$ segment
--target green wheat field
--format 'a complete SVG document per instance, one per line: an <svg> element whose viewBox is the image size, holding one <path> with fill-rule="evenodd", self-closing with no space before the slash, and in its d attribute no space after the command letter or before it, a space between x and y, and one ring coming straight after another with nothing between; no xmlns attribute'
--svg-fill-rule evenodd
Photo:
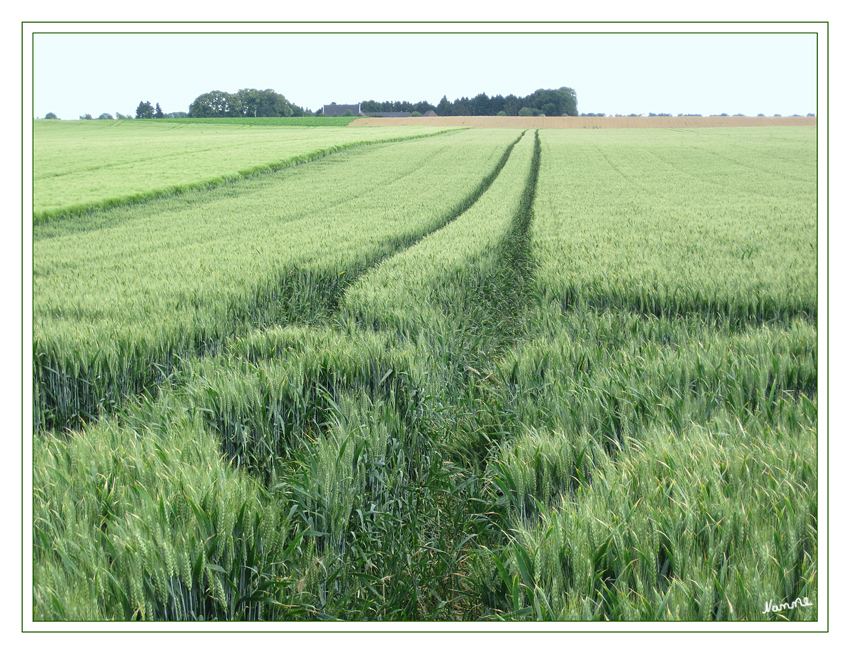
<svg viewBox="0 0 850 654"><path fill-rule="evenodd" d="M818 618L818 438L817 147L815 127L564 130L388 128L217 121L34 121L32 610L35 621L810 621Z"/></svg>

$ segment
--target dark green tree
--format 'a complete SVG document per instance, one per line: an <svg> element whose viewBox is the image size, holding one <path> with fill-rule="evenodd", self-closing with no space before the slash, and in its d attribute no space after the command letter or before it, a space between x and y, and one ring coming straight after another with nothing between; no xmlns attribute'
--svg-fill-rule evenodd
<svg viewBox="0 0 850 654"><path fill-rule="evenodd" d="M566 87L562 87L556 90L550 89L539 89L527 97L522 99L522 104L527 107L541 111L547 115L563 116L561 115L578 116L576 96L574 90ZM548 104L552 104L554 108L551 114L543 108Z"/></svg>
<svg viewBox="0 0 850 654"><path fill-rule="evenodd" d="M156 109L154 114L154 118L159 119L163 118L165 117L163 112L158 102L156 105Z"/></svg>
<svg viewBox="0 0 850 654"><path fill-rule="evenodd" d="M242 115L242 103L236 95L216 90L210 92L197 97L189 107L189 116L193 118L212 117L233 117Z"/></svg>
<svg viewBox="0 0 850 654"><path fill-rule="evenodd" d="M541 110L544 115L549 116L556 116L560 115L558 112L558 108L556 104L552 102L548 102L542 106Z"/></svg>
<svg viewBox="0 0 850 654"><path fill-rule="evenodd" d="M435 110L439 116L448 116L452 115L452 103L448 100L445 94L438 104Z"/></svg>
<svg viewBox="0 0 850 654"><path fill-rule="evenodd" d="M480 93L472 99L471 114L473 115L480 116L491 115L490 108L490 98L484 93Z"/></svg>
<svg viewBox="0 0 850 654"><path fill-rule="evenodd" d="M499 115L500 113L504 113L505 105L505 99L502 95L498 95L490 98L490 109L491 115Z"/></svg>
<svg viewBox="0 0 850 654"><path fill-rule="evenodd" d="M152 119L154 116L154 111L152 106L150 102L140 102L140 103L136 110L136 119Z"/></svg>
<svg viewBox="0 0 850 654"><path fill-rule="evenodd" d="M111 120L113 119L112 115L108 113L102 113L98 118L98 119L102 119Z"/></svg>
<svg viewBox="0 0 850 654"><path fill-rule="evenodd" d="M44 118L47 119L59 120L58 116L54 113L52 112L48 112L45 116Z"/></svg>
<svg viewBox="0 0 850 654"><path fill-rule="evenodd" d="M429 111L436 110L435 106L423 100L423 101L418 102L413 105L413 112L418 112L424 114Z"/></svg>
<svg viewBox="0 0 850 654"><path fill-rule="evenodd" d="M505 103L503 109L508 116L516 116L523 105L518 97L513 94L509 94L505 99Z"/></svg>
<svg viewBox="0 0 850 654"><path fill-rule="evenodd" d="M241 89L235 94L241 109L241 115L251 117L288 117L294 115L296 109L284 96L271 89L262 90L252 89Z"/></svg>
<svg viewBox="0 0 850 654"><path fill-rule="evenodd" d="M577 101L576 93L574 89L566 87L560 87L557 92L560 98L561 98L560 115L571 116L578 116Z"/></svg>
<svg viewBox="0 0 850 654"><path fill-rule="evenodd" d="M471 101L466 97L462 97L455 101L452 106L452 116L467 116L471 115L472 107Z"/></svg>

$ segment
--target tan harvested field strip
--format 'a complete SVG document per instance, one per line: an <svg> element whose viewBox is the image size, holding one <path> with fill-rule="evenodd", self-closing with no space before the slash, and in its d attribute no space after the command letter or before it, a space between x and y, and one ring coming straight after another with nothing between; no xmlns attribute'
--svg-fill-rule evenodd
<svg viewBox="0 0 850 654"><path fill-rule="evenodd" d="M447 116L443 117L378 118L361 118L351 122L350 126L409 126L454 127L461 126L489 128L543 129L642 128L702 128L725 127L794 126L817 126L817 117L758 117L736 116L628 117L527 117L511 116L507 117L487 116Z"/></svg>

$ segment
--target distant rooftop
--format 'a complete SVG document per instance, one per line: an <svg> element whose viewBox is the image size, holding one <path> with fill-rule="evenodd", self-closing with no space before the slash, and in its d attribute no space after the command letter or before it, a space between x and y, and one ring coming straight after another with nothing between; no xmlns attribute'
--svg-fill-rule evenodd
<svg viewBox="0 0 850 654"><path fill-rule="evenodd" d="M349 111L354 116L360 115L360 104L341 104L331 103L333 104L323 106L323 115L327 117L343 117Z"/></svg>

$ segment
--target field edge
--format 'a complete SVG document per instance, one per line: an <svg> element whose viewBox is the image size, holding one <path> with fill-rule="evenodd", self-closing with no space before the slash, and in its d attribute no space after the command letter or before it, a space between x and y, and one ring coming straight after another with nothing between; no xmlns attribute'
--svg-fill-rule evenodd
<svg viewBox="0 0 850 654"><path fill-rule="evenodd" d="M421 126L499 128L540 129L611 129L634 128L705 128L728 127L770 127L817 126L817 118L797 116L792 117L704 116L599 117L583 116L579 117L533 116L529 117L511 116L440 116L433 117L383 118L360 118L348 124L353 127L374 126Z"/></svg>

